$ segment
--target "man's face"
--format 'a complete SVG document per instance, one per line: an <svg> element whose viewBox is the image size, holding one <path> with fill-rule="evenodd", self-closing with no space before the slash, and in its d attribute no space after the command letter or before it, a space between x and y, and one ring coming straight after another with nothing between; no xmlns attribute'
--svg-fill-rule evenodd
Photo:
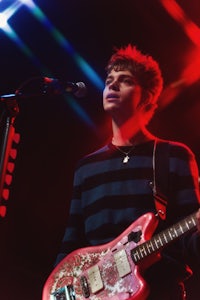
<svg viewBox="0 0 200 300"><path fill-rule="evenodd" d="M116 113L122 116L127 117L134 114L136 111L141 99L141 88L136 82L132 73L128 70L124 70L118 71L112 70L107 77L105 84L105 87L103 93L103 104L104 110L108 112L112 115Z"/></svg>

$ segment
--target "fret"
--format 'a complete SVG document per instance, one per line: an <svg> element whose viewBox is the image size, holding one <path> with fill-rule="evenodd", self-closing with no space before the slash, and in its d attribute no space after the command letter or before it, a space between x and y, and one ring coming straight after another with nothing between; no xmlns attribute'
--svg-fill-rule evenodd
<svg viewBox="0 0 200 300"><path fill-rule="evenodd" d="M190 229L189 224L188 222L185 222L185 224L188 230Z"/></svg>
<svg viewBox="0 0 200 300"><path fill-rule="evenodd" d="M175 237L179 237L180 234L178 232L178 226L177 229L175 225L174 227Z"/></svg>
<svg viewBox="0 0 200 300"><path fill-rule="evenodd" d="M153 249L154 252L157 250L154 238L151 239L151 240L153 247L154 251Z"/></svg>
<svg viewBox="0 0 200 300"><path fill-rule="evenodd" d="M153 250L158 250L160 248L164 245L163 241L161 237L161 234L159 234L155 235L152 239L154 242L156 247L157 248Z"/></svg>
<svg viewBox="0 0 200 300"><path fill-rule="evenodd" d="M162 245L163 247L163 242L161 238L161 235L158 235L161 247Z"/></svg>
<svg viewBox="0 0 200 300"><path fill-rule="evenodd" d="M147 249L150 255L154 250L153 246L151 242L151 241L147 242L146 243Z"/></svg>
<svg viewBox="0 0 200 300"><path fill-rule="evenodd" d="M145 257L144 253L143 252L143 247L145 245L142 245L142 247L139 248L141 258Z"/></svg>
<svg viewBox="0 0 200 300"><path fill-rule="evenodd" d="M167 243L168 241L165 233L163 231L163 234L162 234L164 238L164 242Z"/></svg>
<svg viewBox="0 0 200 300"><path fill-rule="evenodd" d="M162 247L169 242L169 238L167 238L166 232L161 232L159 235L159 237L161 241L160 245L161 243L161 247Z"/></svg>
<svg viewBox="0 0 200 300"><path fill-rule="evenodd" d="M176 236L177 237L183 234L184 232L184 230L180 223L179 223L175 226L174 227L174 228Z"/></svg>
<svg viewBox="0 0 200 300"><path fill-rule="evenodd" d="M177 232L174 227L173 227L169 229L170 237L171 235L171 240L174 240L177 236L178 238Z"/></svg>
<svg viewBox="0 0 200 300"><path fill-rule="evenodd" d="M138 247L137 247L131 251L132 258L135 262L140 261L140 255L138 254L140 254L138 250Z"/></svg>
<svg viewBox="0 0 200 300"><path fill-rule="evenodd" d="M172 239L173 241L172 236L170 230L168 230L168 233L171 241Z"/></svg>
<svg viewBox="0 0 200 300"><path fill-rule="evenodd" d="M150 245L151 245L153 251L155 251L155 249L153 245L152 241L150 241Z"/></svg>
<svg viewBox="0 0 200 300"><path fill-rule="evenodd" d="M142 255L147 256L147 253L145 248L145 244L144 243L142 249L141 247Z"/></svg>
<svg viewBox="0 0 200 300"><path fill-rule="evenodd" d="M154 241L155 239L156 248L159 249L159 244L158 246L159 239L158 241L155 237Z"/></svg>
<svg viewBox="0 0 200 300"><path fill-rule="evenodd" d="M182 224L179 224L179 228L181 233L183 234L184 232L184 228L183 230Z"/></svg>

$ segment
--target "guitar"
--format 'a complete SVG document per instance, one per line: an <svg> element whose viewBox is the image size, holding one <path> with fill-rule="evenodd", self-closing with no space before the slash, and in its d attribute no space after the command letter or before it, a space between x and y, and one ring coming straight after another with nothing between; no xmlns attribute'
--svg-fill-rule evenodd
<svg viewBox="0 0 200 300"><path fill-rule="evenodd" d="M123 300L127 299L142 300L146 299L149 293L149 289L147 284L141 275L143 271L159 259L159 254L163 247L197 226L196 213L194 213L167 229L151 237L158 224L158 218L152 213L146 213L139 218L133 223L120 235L112 241L104 245L82 248L74 251L64 258L56 267L47 279L43 289L42 300Z"/></svg>

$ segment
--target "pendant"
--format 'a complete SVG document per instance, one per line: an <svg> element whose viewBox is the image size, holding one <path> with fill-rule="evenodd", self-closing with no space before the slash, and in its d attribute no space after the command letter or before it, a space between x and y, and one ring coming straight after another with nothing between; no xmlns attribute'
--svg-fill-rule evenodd
<svg viewBox="0 0 200 300"><path fill-rule="evenodd" d="M130 158L127 154L123 159L123 162L124 164L128 162Z"/></svg>

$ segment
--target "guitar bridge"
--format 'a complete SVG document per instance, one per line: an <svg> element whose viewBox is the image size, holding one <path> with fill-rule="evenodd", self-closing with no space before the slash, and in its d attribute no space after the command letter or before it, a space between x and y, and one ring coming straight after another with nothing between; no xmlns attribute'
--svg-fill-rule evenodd
<svg viewBox="0 0 200 300"><path fill-rule="evenodd" d="M51 294L51 298L49 299L54 300L76 300L75 292L73 286L71 285L67 285L69 286L65 286L57 290Z"/></svg>

